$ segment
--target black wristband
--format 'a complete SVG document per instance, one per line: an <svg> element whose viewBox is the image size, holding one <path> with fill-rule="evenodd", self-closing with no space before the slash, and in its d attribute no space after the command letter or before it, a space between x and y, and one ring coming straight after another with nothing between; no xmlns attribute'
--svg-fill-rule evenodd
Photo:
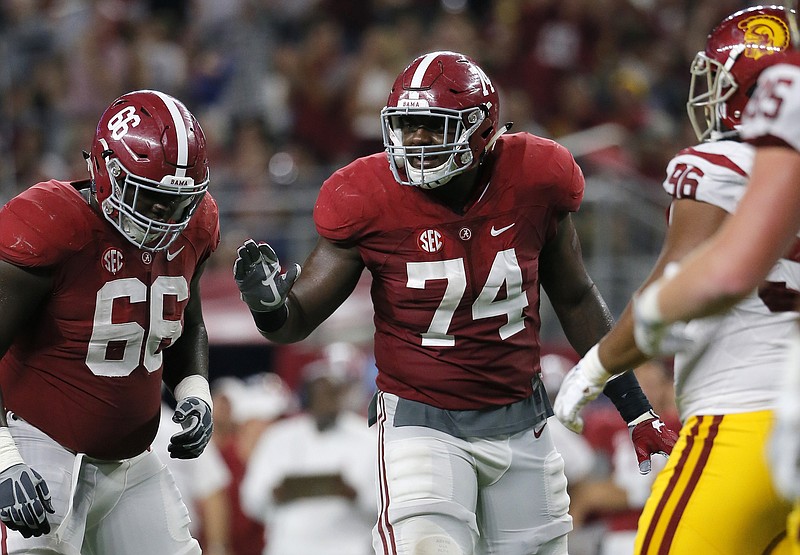
<svg viewBox="0 0 800 555"><path fill-rule="evenodd" d="M285 303L279 308L275 310L267 312L259 312L250 310L258 330L266 333L273 332L281 328L287 320L288 316L288 309Z"/></svg>
<svg viewBox="0 0 800 555"><path fill-rule="evenodd" d="M649 410L652 410L652 406L642 390L633 371L628 371L619 375L619 377L609 381L602 392L611 400L626 423L630 422Z"/></svg>

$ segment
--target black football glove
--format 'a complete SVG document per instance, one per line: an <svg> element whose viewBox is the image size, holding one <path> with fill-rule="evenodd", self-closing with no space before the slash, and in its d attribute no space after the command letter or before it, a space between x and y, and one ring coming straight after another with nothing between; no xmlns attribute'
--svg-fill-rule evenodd
<svg viewBox="0 0 800 555"><path fill-rule="evenodd" d="M278 258L272 247L266 243L257 243L249 238L237 251L237 258L233 266L234 279L240 291L241 298L253 312L270 312L280 309L284 304L289 291L301 272L300 266L296 263L285 273L281 274Z"/></svg>
<svg viewBox="0 0 800 555"><path fill-rule="evenodd" d="M49 533L51 528L46 516L46 512L54 513L48 486L40 474L23 463L19 463L7 468L0 473L0 520L10 529L18 531L25 537L39 536Z"/></svg>
<svg viewBox="0 0 800 555"><path fill-rule="evenodd" d="M183 399L179 402L172 419L175 423L180 423L183 429L171 437L168 450L172 458L183 459L190 459L198 457L203 451L210 440L213 428L212 410L205 401L197 397L190 396Z"/></svg>

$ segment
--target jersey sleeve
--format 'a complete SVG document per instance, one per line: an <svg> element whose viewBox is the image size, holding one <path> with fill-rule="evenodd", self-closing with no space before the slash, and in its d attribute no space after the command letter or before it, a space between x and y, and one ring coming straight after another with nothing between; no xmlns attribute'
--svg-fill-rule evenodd
<svg viewBox="0 0 800 555"><path fill-rule="evenodd" d="M800 119L800 57L792 57L789 62L777 64L764 70L759 77L755 93L748 103L742 118L740 131L742 138L756 146L786 145L800 152L800 128L797 124Z"/></svg>
<svg viewBox="0 0 800 555"><path fill-rule="evenodd" d="M86 222L86 212L89 208L79 195L70 192L65 188L71 185L51 181L35 185L9 201L0 211L0 259L21 267L42 268L54 266L80 249L92 238Z"/></svg>
<svg viewBox="0 0 800 555"><path fill-rule="evenodd" d="M219 212L217 203L209 193L207 193L196 212L192 217L192 223L190 228L192 235L192 241L196 243L196 248L199 253L198 264L201 264L210 257L212 253L216 250L220 242L220 233Z"/></svg>
<svg viewBox="0 0 800 555"><path fill-rule="evenodd" d="M368 180L377 188L382 186L382 181L378 176L374 176L357 161L336 172L323 183L314 208L313 216L318 234L336 244L346 247L352 247L369 230L370 224L376 215L374 205L369 202L369 195L361 190L364 181Z"/></svg>
<svg viewBox="0 0 800 555"><path fill-rule="evenodd" d="M689 199L707 203L718 207L729 213L733 213L744 192L752 164L753 149L750 145L729 141L722 141L715 143L706 143L682 150L669 162L663 186L666 192L675 199Z"/></svg>
<svg viewBox="0 0 800 555"><path fill-rule="evenodd" d="M537 155L536 170L532 164L530 171L540 171L543 166L550 175L548 180L555 185L551 189L553 208L559 213L575 212L579 208L583 198L585 187L585 179L581 169L568 149L555 142L548 140L543 149L546 163L542 165L542 154Z"/></svg>

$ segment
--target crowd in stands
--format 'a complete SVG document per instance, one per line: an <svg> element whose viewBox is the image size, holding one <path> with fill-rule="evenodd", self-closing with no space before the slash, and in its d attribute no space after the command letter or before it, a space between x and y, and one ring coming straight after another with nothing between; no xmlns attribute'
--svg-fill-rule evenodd
<svg viewBox="0 0 800 555"><path fill-rule="evenodd" d="M382 150L378 115L395 76L419 53L439 49L457 50L475 58L501 90L503 119L515 122L515 128L558 139L601 125L616 147L579 160L588 174L596 167L661 181L666 163L678 148L693 141L685 114L690 61L715 21L748 3L738 0L493 0L12 0L0 6L0 49L5 64L0 78L0 201L45 178L78 179L87 176L81 150L89 148L96 114L112 99L129 90L154 87L182 99L201 121L211 146L212 189L222 211L223 246L237 246L243 236L263 237L292 225L288 218L300 205L309 211L320 184L333 168L361 155ZM228 257L215 257L227 269Z"/></svg>

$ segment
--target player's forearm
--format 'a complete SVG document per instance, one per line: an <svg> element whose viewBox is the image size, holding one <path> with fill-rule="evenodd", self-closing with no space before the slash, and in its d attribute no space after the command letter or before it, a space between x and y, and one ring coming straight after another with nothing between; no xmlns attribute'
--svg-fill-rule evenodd
<svg viewBox="0 0 800 555"><path fill-rule="evenodd" d="M185 378L192 375L198 375L208 379L209 373L209 352L207 331L203 323L186 327L178 341L163 351L164 360L163 369L163 380L170 390L174 391L175 386Z"/></svg>
<svg viewBox="0 0 800 555"><path fill-rule="evenodd" d="M613 319L610 312L595 286L591 286L574 304L554 304L554 308L566 337L578 354L582 356L606 334L612 329Z"/></svg>
<svg viewBox="0 0 800 555"><path fill-rule="evenodd" d="M258 330L262 336L276 343L285 344L295 343L304 339L320 324L310 322L294 296L290 294L284 306L272 312L260 312L250 311Z"/></svg>
<svg viewBox="0 0 800 555"><path fill-rule="evenodd" d="M616 374L639 366L650 358L637 348L634 340L632 312L629 304L613 328L600 342L598 355L601 363L608 373Z"/></svg>

